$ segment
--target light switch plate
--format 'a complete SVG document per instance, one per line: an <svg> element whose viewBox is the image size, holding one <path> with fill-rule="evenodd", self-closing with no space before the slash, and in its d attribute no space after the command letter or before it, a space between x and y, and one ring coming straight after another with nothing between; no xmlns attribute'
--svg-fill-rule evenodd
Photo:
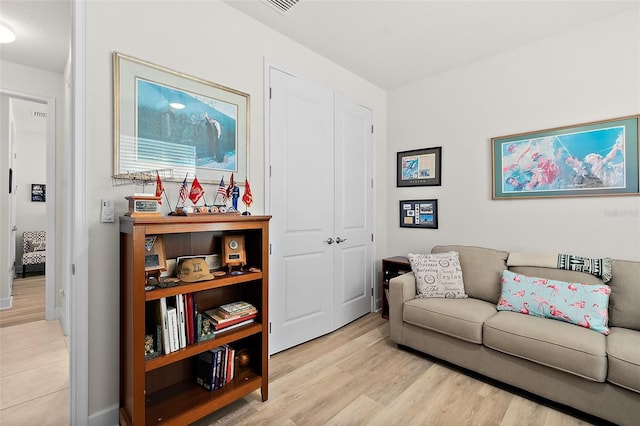
<svg viewBox="0 0 640 426"><path fill-rule="evenodd" d="M115 217L114 200L106 199L101 199L101 217L100 221L103 223L112 223L115 221Z"/></svg>

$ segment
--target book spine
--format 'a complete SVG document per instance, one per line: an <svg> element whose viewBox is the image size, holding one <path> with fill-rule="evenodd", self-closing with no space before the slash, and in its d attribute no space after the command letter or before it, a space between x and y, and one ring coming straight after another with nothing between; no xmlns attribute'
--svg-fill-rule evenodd
<svg viewBox="0 0 640 426"><path fill-rule="evenodd" d="M172 307L173 308L168 308L169 330L169 343L171 348L171 352L177 351L179 348L178 325L178 322L176 308Z"/></svg>
<svg viewBox="0 0 640 426"><path fill-rule="evenodd" d="M237 324L244 323L247 321L255 319L257 316L257 314L246 317L242 317L235 320L222 323L216 324L214 326L216 330L221 330Z"/></svg>
<svg viewBox="0 0 640 426"><path fill-rule="evenodd" d="M176 297L177 301L177 311L179 318L178 317L179 332L179 336L180 348L185 348L187 344L186 335L186 321L185 314L184 295L179 293Z"/></svg>
<svg viewBox="0 0 640 426"><path fill-rule="evenodd" d="M163 343L164 353L169 354L171 350L169 339L168 313L167 310L166 297L165 299L164 297L160 299L160 309L162 332Z"/></svg>
<svg viewBox="0 0 640 426"><path fill-rule="evenodd" d="M187 323L186 326L187 344L194 344L194 336L193 329L194 325L193 320L193 294L189 293L185 295L185 305L186 319Z"/></svg>
<svg viewBox="0 0 640 426"><path fill-rule="evenodd" d="M215 329L214 334L216 334L228 331L254 322L254 319L249 319L236 324L231 325L220 329Z"/></svg>
<svg viewBox="0 0 640 426"><path fill-rule="evenodd" d="M225 384L230 382L232 380L232 376L233 356L234 350L232 347L228 347L227 353L226 364L226 377Z"/></svg>

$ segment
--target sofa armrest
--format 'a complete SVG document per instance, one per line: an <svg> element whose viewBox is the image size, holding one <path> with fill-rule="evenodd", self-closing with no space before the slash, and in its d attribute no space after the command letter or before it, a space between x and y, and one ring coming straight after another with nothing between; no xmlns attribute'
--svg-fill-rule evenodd
<svg viewBox="0 0 640 426"><path fill-rule="evenodd" d="M389 311L390 333L391 339L397 343L403 343L403 338L402 334L403 328L403 304L408 301L414 299L416 295L415 277L413 272L409 272L400 276L394 278L389 281Z"/></svg>

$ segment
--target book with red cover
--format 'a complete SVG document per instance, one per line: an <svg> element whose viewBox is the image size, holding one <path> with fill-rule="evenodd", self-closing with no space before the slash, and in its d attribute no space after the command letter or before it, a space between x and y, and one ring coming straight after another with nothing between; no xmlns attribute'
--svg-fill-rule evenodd
<svg viewBox="0 0 640 426"><path fill-rule="evenodd" d="M230 322L235 321L239 319L245 318L255 317L258 313L257 309L247 312L228 317L223 317L221 314L220 308L213 308L215 309L210 309L204 312L212 321L215 324L226 324Z"/></svg>
<svg viewBox="0 0 640 426"><path fill-rule="evenodd" d="M228 319L220 323L217 323L214 318L211 318L205 311L205 314L212 319L215 331L216 330L221 330L225 328L242 322L247 320L254 319L258 316L257 312L252 314L240 317Z"/></svg>

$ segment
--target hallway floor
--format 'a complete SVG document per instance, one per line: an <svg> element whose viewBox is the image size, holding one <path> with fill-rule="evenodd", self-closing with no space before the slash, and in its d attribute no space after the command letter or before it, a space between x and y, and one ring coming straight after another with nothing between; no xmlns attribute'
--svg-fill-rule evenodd
<svg viewBox="0 0 640 426"><path fill-rule="evenodd" d="M40 320L17 325L0 328L0 424L9 426L56 425L67 425L69 421L69 340L63 333L59 321L50 321Z"/></svg>

